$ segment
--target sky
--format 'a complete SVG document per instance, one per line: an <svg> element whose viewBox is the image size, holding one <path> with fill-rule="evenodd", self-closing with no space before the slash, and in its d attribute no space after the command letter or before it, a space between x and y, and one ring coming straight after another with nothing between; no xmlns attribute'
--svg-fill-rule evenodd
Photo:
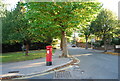
<svg viewBox="0 0 120 81"><path fill-rule="evenodd" d="M111 10L112 11L118 16L118 3L120 0L98 0L98 1L103 3L103 7Z"/></svg>
<svg viewBox="0 0 120 81"><path fill-rule="evenodd" d="M103 7L109 9L115 13L117 16L118 14L118 3L120 0L98 0L98 1L103 3ZM19 0L2 0L4 1L8 4L11 4L6 8L9 10L13 9L18 1L21 1Z"/></svg>

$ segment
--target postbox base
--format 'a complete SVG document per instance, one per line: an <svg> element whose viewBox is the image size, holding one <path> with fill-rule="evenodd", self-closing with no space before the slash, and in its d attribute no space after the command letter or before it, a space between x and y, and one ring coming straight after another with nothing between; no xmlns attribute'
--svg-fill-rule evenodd
<svg viewBox="0 0 120 81"><path fill-rule="evenodd" d="M52 62L46 62L46 66L48 66L52 65Z"/></svg>

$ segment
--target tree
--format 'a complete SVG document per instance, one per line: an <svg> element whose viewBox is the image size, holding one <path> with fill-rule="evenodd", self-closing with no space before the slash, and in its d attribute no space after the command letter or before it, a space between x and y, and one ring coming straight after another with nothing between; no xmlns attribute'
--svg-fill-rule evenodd
<svg viewBox="0 0 120 81"><path fill-rule="evenodd" d="M113 12L107 9L102 9L100 13L98 15L96 19L96 20L91 23L91 29L94 34L99 37L102 38L102 39L104 42L105 53L107 50L107 43L110 39L111 38L113 37L113 30L114 30L116 26L115 27L116 23L115 25L116 21L116 18L114 14L112 13Z"/></svg>
<svg viewBox="0 0 120 81"><path fill-rule="evenodd" d="M88 27L84 27L86 28L82 28L81 32L84 36L86 41L86 45L85 49L88 49L88 39L91 33L90 28Z"/></svg>
<svg viewBox="0 0 120 81"><path fill-rule="evenodd" d="M51 30L51 32L61 32L62 48L63 46L62 55L63 57L67 57L68 55L67 46L66 35L66 31L69 29L74 28L78 28L77 25L81 24L86 21L83 21L87 19L85 18L90 15L91 14L92 14L99 9L101 5L99 4L101 3L93 2L55 2L57 3L51 2L47 2L49 3L43 2L29 2L27 6L28 11L27 16L28 20L29 18L32 23L31 22L32 26L38 30L42 29L49 30L47 31ZM92 12L93 10L94 12Z"/></svg>
<svg viewBox="0 0 120 81"><path fill-rule="evenodd" d="M2 42L2 20L5 16L6 10L6 4L4 4L2 0L0 0L0 37L1 41L0 39L0 45Z"/></svg>
<svg viewBox="0 0 120 81"><path fill-rule="evenodd" d="M28 34L30 34L28 30L29 24L28 26L28 21L29 20L25 19L24 12L25 10L23 6L25 5L21 2L18 2L17 7L15 8L16 9L10 12L8 10L6 13L6 17L4 18L2 24L3 22L3 30L2 28L3 32L3 40L4 42L2 43L13 43L20 42L24 42L26 49L26 56L28 56L28 51L29 47L28 40L30 43L30 36L32 36Z"/></svg>
<svg viewBox="0 0 120 81"><path fill-rule="evenodd" d="M2 21L3 21L2 24L3 22L3 27L2 32L3 30L3 42L4 44L9 43L11 44L16 43L22 43L24 44L26 48L26 53L25 51L26 56L28 56L28 52L30 45L30 43L35 42L46 42L44 43L48 42L50 44L52 40L52 37L50 31L44 30L46 29L39 29L38 31L36 27L36 29L30 24L30 20L27 19L26 14L27 12L26 7L26 3L20 2L18 2L17 7L13 10L9 12L8 10L6 13L6 17L4 17ZM42 32L43 31L45 32Z"/></svg>
<svg viewBox="0 0 120 81"><path fill-rule="evenodd" d="M114 37L120 37L120 32L119 34L120 30L120 20L117 20L116 23L116 29L115 27L113 34L114 32Z"/></svg>
<svg viewBox="0 0 120 81"><path fill-rule="evenodd" d="M4 4L2 0L0 0L0 18L5 16L6 6L8 4Z"/></svg>
<svg viewBox="0 0 120 81"><path fill-rule="evenodd" d="M2 27L3 35L3 43L8 43L12 44L14 43L18 43L23 42L21 43L25 44L26 50L26 56L28 56L28 52L30 43L33 38L34 38L34 33L33 35L30 31L30 25L28 25L28 21L25 17L25 12L24 3L20 2L18 2L17 7L13 10L9 12L9 11L6 12L6 16L7 17L3 18L3 23L2 21L3 25L3 29Z"/></svg>
<svg viewBox="0 0 120 81"><path fill-rule="evenodd" d="M98 13L100 12L101 8L97 9L96 11L92 10L93 13L91 14L92 13L86 14L86 18L85 16L86 20L83 21L85 22L81 25L79 26L81 26L80 31L80 33L84 35L86 41L86 45L85 49L88 49L88 40L91 34L91 31L90 26L91 22L95 20Z"/></svg>

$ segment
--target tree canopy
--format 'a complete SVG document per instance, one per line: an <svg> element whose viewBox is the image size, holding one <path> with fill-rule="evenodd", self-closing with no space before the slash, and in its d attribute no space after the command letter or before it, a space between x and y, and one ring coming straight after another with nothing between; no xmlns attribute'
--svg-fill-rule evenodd
<svg viewBox="0 0 120 81"><path fill-rule="evenodd" d="M4 28L3 29L4 32L3 37L10 42L20 42L25 40L26 41L32 41L36 42L37 41L41 41L45 42L47 39L51 39L51 41L54 37L58 37L62 39L64 49L63 50L63 54L67 56L66 35L70 33L72 29L79 28L80 28L80 25L86 24L90 23L92 19L101 7L101 4L97 2L33 2L23 3L19 2L17 5L17 7L13 11L8 13L6 18L4 19L3 23ZM5 34L8 33L10 34Z"/></svg>
<svg viewBox="0 0 120 81"><path fill-rule="evenodd" d="M113 32L116 27L116 16L112 13L113 12L107 9L102 9L100 13L98 15L96 19L96 20L91 23L91 29L94 34L104 40L105 51L107 51L107 46L106 48L107 44L107 43L112 36L113 38Z"/></svg>
<svg viewBox="0 0 120 81"><path fill-rule="evenodd" d="M66 49L66 48L65 44L66 45L65 41L66 41L65 38L66 34L65 36L66 31L70 29L79 28L78 24L79 25L88 22L89 22L91 17L95 15L92 14L96 14L96 12L100 9L101 5L100 3L96 2L55 2L57 3L53 2L31 2L27 3L27 11L26 18L28 18L30 23L33 28L34 31L38 31L41 30L43 32L42 30L50 31L53 34L61 33L64 44L63 46L64 47L65 47L64 49ZM66 54L67 54L67 50L66 53L64 52ZM62 50L64 51L66 51L64 50Z"/></svg>

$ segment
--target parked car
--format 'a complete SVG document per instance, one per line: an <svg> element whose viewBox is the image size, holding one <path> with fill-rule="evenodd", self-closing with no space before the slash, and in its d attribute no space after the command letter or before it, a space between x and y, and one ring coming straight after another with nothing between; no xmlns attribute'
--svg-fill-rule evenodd
<svg viewBox="0 0 120 81"><path fill-rule="evenodd" d="M76 47L76 45L74 44L72 44L72 47Z"/></svg>

